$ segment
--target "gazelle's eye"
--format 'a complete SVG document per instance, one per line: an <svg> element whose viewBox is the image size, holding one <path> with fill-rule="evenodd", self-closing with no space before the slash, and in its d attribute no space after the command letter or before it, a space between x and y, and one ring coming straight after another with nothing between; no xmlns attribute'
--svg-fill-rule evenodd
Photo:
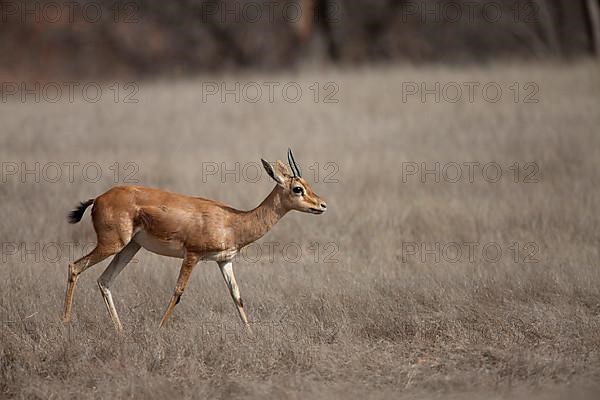
<svg viewBox="0 0 600 400"><path fill-rule="evenodd" d="M296 194L304 194L304 189L301 187L297 186L293 188L293 192Z"/></svg>

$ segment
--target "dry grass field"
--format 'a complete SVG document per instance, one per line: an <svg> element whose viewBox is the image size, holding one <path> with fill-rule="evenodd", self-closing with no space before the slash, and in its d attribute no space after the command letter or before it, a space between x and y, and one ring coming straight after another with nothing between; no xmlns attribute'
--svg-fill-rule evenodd
<svg viewBox="0 0 600 400"><path fill-rule="evenodd" d="M272 76L216 77L139 83L135 104L123 102L132 89L121 86L118 94L106 85L98 103L63 98L56 102L11 96L0 105L1 214L0 323L0 398L144 398L424 398L597 398L600 379L600 212L600 77L597 63L569 65L512 65L462 68L436 67L380 67L367 69L310 71ZM255 180L259 158L284 159L287 148L292 146L306 178L328 202L329 210L324 216L291 213L234 265L255 335L245 333L215 263L200 263L166 330L157 327L174 287L181 261L141 251L113 285L113 295L125 328L123 336L115 332L95 283L108 261L83 273L76 290L73 323L65 327L60 319L69 263L85 253L95 239L88 211L79 225L67 225L66 214L78 201L99 195L114 185L131 182L221 200L243 210L256 206L274 186L264 173ZM205 94L223 81L231 88L241 81L241 100ZM280 87L294 81L304 92L297 103L285 100ZM272 103L265 87L262 98L253 104L255 86L277 81ZM439 81L441 97L410 95L424 81L430 90ZM472 100L468 98L468 82L476 82ZM498 86L504 95L496 102L491 101ZM454 102L457 86L464 88L462 98ZM326 82L334 82L340 90L336 94ZM316 103L314 82L321 89ZM324 103L327 94L338 103Z"/></svg>

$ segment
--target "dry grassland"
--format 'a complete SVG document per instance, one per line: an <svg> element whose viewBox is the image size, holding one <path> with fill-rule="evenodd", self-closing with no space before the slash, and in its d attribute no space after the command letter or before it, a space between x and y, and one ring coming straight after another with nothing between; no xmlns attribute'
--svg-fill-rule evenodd
<svg viewBox="0 0 600 400"><path fill-rule="evenodd" d="M138 103L123 103L126 91L122 86L117 104L107 86L99 103L7 100L0 105L1 215L2 262L0 272L0 398L462 398L595 398L600 377L600 212L600 76L597 63L453 68L384 67L347 71L325 70L286 75L208 78L204 81L249 82L298 82L304 93L297 104L285 101L279 88L270 104L266 88L257 104L229 96L223 104L216 95L204 100L202 79L139 83ZM141 252L113 285L113 295L126 331L122 337L115 333L95 283L107 261L83 273L76 291L72 326L64 326L60 318L69 262L83 253L95 239L88 212L80 225L67 225L66 213L77 203L127 181L221 200L243 210L257 205L273 186L264 174L252 183L259 158L283 158L291 146L316 192L328 200L330 211L321 217L291 213L236 263L236 274L256 335L248 336L242 327L215 263L203 263L197 269L166 330L156 327L174 287L180 261ZM403 89L415 88L411 83L456 83L465 90L461 101L450 102L452 84L438 103L431 94L422 102L417 94L403 99ZM479 88L472 103L463 84L496 82L504 91L500 102L485 101ZM406 174L424 163L428 169L440 164L440 178ZM337 103L324 103L327 82L338 84ZM504 173L498 182L491 182L497 171L481 167L492 162ZM311 86L318 81L321 100L315 103ZM238 176L222 173L240 163ZM471 182L468 173L470 162L478 163ZM512 86L516 81L521 89L516 103ZM34 169L39 162L39 173L21 174L24 168ZM457 163L464 177L454 184ZM537 94L525 83L534 82L540 90ZM524 102L530 93L538 103ZM63 174L57 181L55 162ZM103 175L94 183L98 166Z"/></svg>

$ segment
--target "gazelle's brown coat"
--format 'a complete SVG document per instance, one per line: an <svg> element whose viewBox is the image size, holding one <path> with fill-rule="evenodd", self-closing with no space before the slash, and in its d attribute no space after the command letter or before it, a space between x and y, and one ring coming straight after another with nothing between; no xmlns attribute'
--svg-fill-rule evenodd
<svg viewBox="0 0 600 400"><path fill-rule="evenodd" d="M295 210L322 215L326 208L325 202L314 193L306 181L300 177L299 171L292 166L293 173L279 160L275 168L263 160L263 164L268 173L278 184L258 207L250 211L239 211L216 201L137 186L122 186L113 188L96 198L84 203L70 215L72 224L79 221L87 206L93 204L92 219L97 236L97 245L89 254L70 265L63 318L65 322L70 322L72 303L77 279L82 272L110 256L116 255L98 281L107 309L117 329L122 329L109 287L112 282L142 246L157 254L184 259L174 293L161 321L161 327L165 324L186 288L193 268L200 260L212 260L218 263L242 321L248 326L248 321L232 267L232 260L241 249L265 235L288 211Z"/></svg>

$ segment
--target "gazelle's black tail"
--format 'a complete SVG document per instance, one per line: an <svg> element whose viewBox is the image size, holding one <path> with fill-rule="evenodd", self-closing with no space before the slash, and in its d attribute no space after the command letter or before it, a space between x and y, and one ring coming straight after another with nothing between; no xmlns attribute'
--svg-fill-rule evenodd
<svg viewBox="0 0 600 400"><path fill-rule="evenodd" d="M85 211L88 207L94 203L95 199L91 199L85 202L80 202L79 206L70 212L68 216L68 222L71 224L75 224L79 222L82 218Z"/></svg>

